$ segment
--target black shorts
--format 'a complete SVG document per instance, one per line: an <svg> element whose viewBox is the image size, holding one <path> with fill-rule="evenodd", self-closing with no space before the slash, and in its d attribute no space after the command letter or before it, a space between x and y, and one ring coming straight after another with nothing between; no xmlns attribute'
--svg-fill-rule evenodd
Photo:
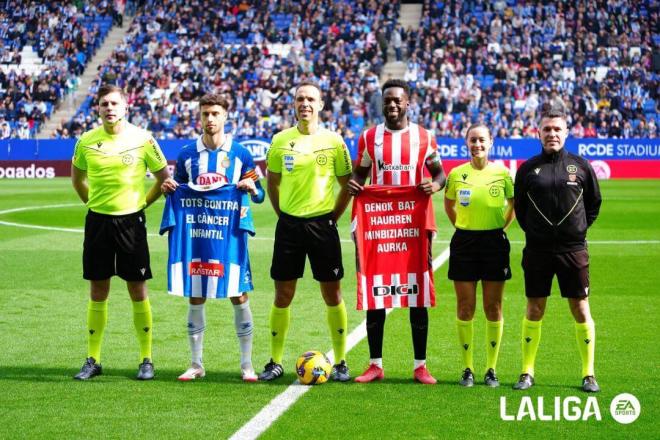
<svg viewBox="0 0 660 440"><path fill-rule="evenodd" d="M322 282L337 281L343 278L344 273L339 235L331 213L322 216L310 218L300 218L281 213L276 227L274 247L271 269L271 278L278 281L288 281L303 277L306 256L309 256L310 263L315 280Z"/></svg>
<svg viewBox="0 0 660 440"><path fill-rule="evenodd" d="M116 275L127 281L142 281L152 278L146 228L146 218L143 211L126 215L116 216L101 214L89 211L86 217L83 257L83 278L89 280L104 280Z"/></svg>
<svg viewBox="0 0 660 440"><path fill-rule="evenodd" d="M578 251L561 253L550 253L534 251L523 249L522 265L525 277L525 292L527 297L547 297L551 294L552 279L556 274L562 298L583 298L589 296L589 258L587 249Z"/></svg>
<svg viewBox="0 0 660 440"><path fill-rule="evenodd" d="M480 231L473 231L457 229L450 242L450 252L448 278L455 281L477 281L481 280L492 281L504 281L511 278L511 273L509 256L510 252L510 244L505 232L501 229Z"/></svg>

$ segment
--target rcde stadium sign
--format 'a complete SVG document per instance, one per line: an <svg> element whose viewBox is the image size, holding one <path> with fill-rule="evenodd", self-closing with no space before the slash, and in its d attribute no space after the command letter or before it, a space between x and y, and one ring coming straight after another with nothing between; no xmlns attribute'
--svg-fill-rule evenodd
<svg viewBox="0 0 660 440"><path fill-rule="evenodd" d="M566 149L589 159L600 179L617 178L660 178L660 139L579 139L569 138L566 142ZM70 173L70 162L75 143L75 139L45 140L19 140L11 139L0 141L0 179L40 179L58 177L68 177ZM537 139L496 139L490 157L508 167L513 175L523 161L542 151ZM446 172L469 159L469 152L462 139L450 138L437 138L438 149L443 161L443 166ZM270 138L236 138L238 142L250 151L254 158L259 175L265 174L265 157L270 144ZM174 165L179 151L185 145L194 141L189 139L182 140L161 140L159 143L170 165ZM346 142L354 161L357 155L356 140Z"/></svg>

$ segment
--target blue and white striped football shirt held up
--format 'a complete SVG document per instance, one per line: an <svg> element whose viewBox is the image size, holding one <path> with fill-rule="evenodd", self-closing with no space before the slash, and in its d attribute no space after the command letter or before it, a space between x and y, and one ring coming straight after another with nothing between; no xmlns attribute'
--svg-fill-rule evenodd
<svg viewBox="0 0 660 440"><path fill-rule="evenodd" d="M264 200L265 194L260 182L252 155L247 149L232 139L231 135L225 135L225 142L215 150L208 149L204 144L201 135L195 142L183 147L178 156L174 178L179 184L186 184L190 183L204 186L224 184L236 184L241 180L248 178L254 179L257 190L257 195L252 195L251 200L256 203L260 203Z"/></svg>
<svg viewBox="0 0 660 440"><path fill-rule="evenodd" d="M248 235L254 235L254 228L247 194L236 189L235 185L230 184L214 189L204 189L200 186L181 184L173 194L167 195L160 231L161 235L168 231L169 254L168 259L168 293L179 296L190 297L217 298L235 297L253 289L247 243Z"/></svg>

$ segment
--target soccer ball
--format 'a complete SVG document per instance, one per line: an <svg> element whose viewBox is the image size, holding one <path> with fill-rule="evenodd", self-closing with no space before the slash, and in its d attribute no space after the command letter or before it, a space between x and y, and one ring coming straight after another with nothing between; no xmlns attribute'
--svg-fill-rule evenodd
<svg viewBox="0 0 660 440"><path fill-rule="evenodd" d="M332 367L328 359L325 354L319 351L308 351L301 355L296 362L296 371L300 384L307 385L321 384L326 382L330 375Z"/></svg>

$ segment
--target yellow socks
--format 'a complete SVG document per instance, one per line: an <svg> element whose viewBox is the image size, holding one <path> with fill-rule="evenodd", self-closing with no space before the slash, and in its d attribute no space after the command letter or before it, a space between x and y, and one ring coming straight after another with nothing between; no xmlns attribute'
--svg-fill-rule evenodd
<svg viewBox="0 0 660 440"><path fill-rule="evenodd" d="M133 301L132 303L134 324L140 348L140 357L139 361L142 362L144 358L152 359L152 314L149 300L147 297L145 300L138 302Z"/></svg>
<svg viewBox="0 0 660 440"><path fill-rule="evenodd" d="M463 367L474 371L473 362L473 320L467 321L463 321L457 318L457 326L459 343L461 347L462 358L463 362Z"/></svg>
<svg viewBox="0 0 660 440"><path fill-rule="evenodd" d="M290 307L283 308L279 308L273 305L271 309L270 316L271 346L271 353L273 361L278 364L282 364L284 345L289 326L290 318Z"/></svg>
<svg viewBox="0 0 660 440"><path fill-rule="evenodd" d="M522 332L522 372L534 376L534 366L541 335L541 331L542 321L530 321L523 317Z"/></svg>
<svg viewBox="0 0 660 440"><path fill-rule="evenodd" d="M487 327L486 331L487 343L487 369L491 369L495 370L497 362L503 331L503 320L497 321L487 321Z"/></svg>
<svg viewBox="0 0 660 440"><path fill-rule="evenodd" d="M582 363L582 377L594 375L594 363L595 341L595 325L593 321L582 323L575 323L576 333L576 339Z"/></svg>
<svg viewBox="0 0 660 440"><path fill-rule="evenodd" d="M345 357L347 334L347 314L345 304L343 300L336 306L327 306L327 320L331 335L335 361L336 365L346 358Z"/></svg>
<svg viewBox="0 0 660 440"><path fill-rule="evenodd" d="M99 364L101 360L101 345L105 328L107 323L108 311L108 301L96 302L91 300L88 303L87 319L88 337L88 357L93 357Z"/></svg>

